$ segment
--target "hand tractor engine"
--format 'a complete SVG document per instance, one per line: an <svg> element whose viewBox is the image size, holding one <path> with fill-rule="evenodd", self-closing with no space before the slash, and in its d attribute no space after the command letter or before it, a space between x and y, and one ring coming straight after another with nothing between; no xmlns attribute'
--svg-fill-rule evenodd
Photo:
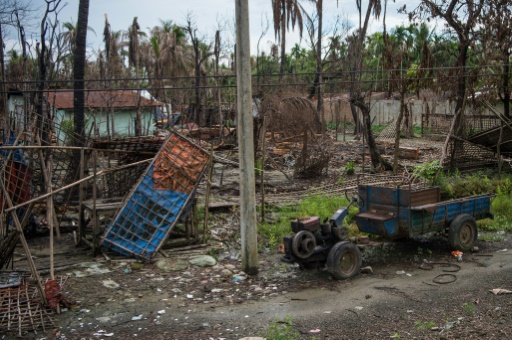
<svg viewBox="0 0 512 340"><path fill-rule="evenodd" d="M352 199L348 206L337 210L331 217L328 222L320 223L320 217L311 217L303 219L299 219L291 222L292 231L296 234L284 237L284 241L285 255L282 260L286 262L297 262L302 268L309 268L321 265L325 263L330 274L337 279L344 279L349 278L359 273L361 267L362 259L361 253L357 246L348 240L348 233L346 228L342 224L344 219L348 214L349 207L358 200Z"/></svg>

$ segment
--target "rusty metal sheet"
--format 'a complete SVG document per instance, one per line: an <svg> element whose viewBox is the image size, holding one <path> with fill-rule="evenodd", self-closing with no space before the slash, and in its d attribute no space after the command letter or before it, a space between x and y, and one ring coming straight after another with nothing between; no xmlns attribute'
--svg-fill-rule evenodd
<svg viewBox="0 0 512 340"><path fill-rule="evenodd" d="M440 201L440 191L439 187L434 187L430 188L416 190L411 192L410 203L411 207L433 203L436 203Z"/></svg>

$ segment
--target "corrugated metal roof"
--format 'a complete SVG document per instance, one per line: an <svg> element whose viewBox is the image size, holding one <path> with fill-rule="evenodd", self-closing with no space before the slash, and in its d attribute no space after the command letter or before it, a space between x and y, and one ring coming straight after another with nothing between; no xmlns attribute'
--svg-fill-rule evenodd
<svg viewBox="0 0 512 340"><path fill-rule="evenodd" d="M138 108L140 99L140 107L157 107L165 105L158 101L148 99L143 97L132 91L85 91L85 107L94 109L105 108ZM74 95L73 91L63 90L58 90L54 92L50 92L48 98L51 105L58 109L74 109Z"/></svg>

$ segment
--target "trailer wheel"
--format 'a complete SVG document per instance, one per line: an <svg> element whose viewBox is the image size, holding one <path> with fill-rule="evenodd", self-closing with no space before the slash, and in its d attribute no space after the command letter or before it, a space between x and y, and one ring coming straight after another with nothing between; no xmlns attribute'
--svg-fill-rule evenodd
<svg viewBox="0 0 512 340"><path fill-rule="evenodd" d="M293 238L292 243L292 248L293 254L297 257L301 259L305 259L309 257L313 252L316 246L316 241L314 236L311 232L306 230L302 230L297 233Z"/></svg>
<svg viewBox="0 0 512 340"><path fill-rule="evenodd" d="M362 256L358 247L353 243L349 241L343 241L335 244L329 252L326 263L328 272L336 279L348 279L358 274L362 264Z"/></svg>
<svg viewBox="0 0 512 340"><path fill-rule="evenodd" d="M475 219L471 216L467 214L461 214L454 218L450 224L448 236L449 243L451 247L455 250L459 250L463 252L470 251L476 242L478 235L478 231Z"/></svg>

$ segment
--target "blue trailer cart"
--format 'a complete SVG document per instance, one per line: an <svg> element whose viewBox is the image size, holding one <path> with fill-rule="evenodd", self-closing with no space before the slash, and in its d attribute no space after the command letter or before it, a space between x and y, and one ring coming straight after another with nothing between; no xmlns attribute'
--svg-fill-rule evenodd
<svg viewBox="0 0 512 340"><path fill-rule="evenodd" d="M343 224L343 220L347 216L349 206L358 203L359 211L355 217L356 223L360 231L381 236L391 240L412 237L433 232L446 232L451 248L465 252L470 250L475 244L478 234L476 220L493 216L490 212L492 194L486 194L445 201L441 201L439 187L414 187L410 185L398 186L358 185L357 196L353 198L348 207L340 208L326 223L320 223L318 216L292 221L292 231L296 234L284 237L285 253L284 262L296 262L307 268L314 264L325 263L329 272L337 279L349 278L360 272L362 259L361 252L356 244L348 240L347 231Z"/></svg>

